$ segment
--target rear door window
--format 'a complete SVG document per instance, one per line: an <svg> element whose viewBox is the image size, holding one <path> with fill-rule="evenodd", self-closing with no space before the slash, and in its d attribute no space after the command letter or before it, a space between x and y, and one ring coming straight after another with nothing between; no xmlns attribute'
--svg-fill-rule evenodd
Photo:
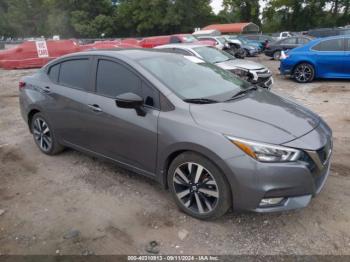
<svg viewBox="0 0 350 262"><path fill-rule="evenodd" d="M90 72L89 71L89 64L90 66L89 59L85 58L83 59L77 59L65 61L61 63L61 66L59 76L59 83L62 85L79 89L83 90L87 90L88 88Z"/></svg>
<svg viewBox="0 0 350 262"><path fill-rule="evenodd" d="M338 38L340 39L335 39L325 40L315 45L312 49L318 51L344 51L344 39L342 38Z"/></svg>

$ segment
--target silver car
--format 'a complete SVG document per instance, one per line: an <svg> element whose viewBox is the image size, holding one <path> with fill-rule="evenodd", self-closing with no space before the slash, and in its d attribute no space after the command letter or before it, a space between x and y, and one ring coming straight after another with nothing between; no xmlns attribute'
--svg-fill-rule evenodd
<svg viewBox="0 0 350 262"><path fill-rule="evenodd" d="M139 50L109 51L100 50L73 54L56 59L31 76L24 77L19 84L21 113L39 149L45 154L54 155L69 147L113 162L127 169L156 180L171 192L178 206L186 213L200 219L212 219L225 214L229 208L262 212L281 211L305 207L322 188L329 173L332 148L332 131L320 117L303 107L264 89L253 86L221 68L193 56L184 56L160 52Z"/></svg>
<svg viewBox="0 0 350 262"><path fill-rule="evenodd" d="M170 44L156 47L156 49L160 49L169 52L174 53L178 53L184 55L191 55L203 59L235 74L247 81L265 88L270 89L273 84L273 79L271 71L263 65L252 61L247 60L237 59L228 53L217 49L208 45L194 44Z"/></svg>

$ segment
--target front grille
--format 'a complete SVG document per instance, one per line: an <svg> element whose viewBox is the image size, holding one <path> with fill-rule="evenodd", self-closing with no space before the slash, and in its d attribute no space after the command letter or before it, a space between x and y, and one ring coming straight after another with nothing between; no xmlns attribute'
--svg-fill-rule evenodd
<svg viewBox="0 0 350 262"><path fill-rule="evenodd" d="M259 77L257 80L257 82L258 84L267 82L270 78L271 77Z"/></svg>

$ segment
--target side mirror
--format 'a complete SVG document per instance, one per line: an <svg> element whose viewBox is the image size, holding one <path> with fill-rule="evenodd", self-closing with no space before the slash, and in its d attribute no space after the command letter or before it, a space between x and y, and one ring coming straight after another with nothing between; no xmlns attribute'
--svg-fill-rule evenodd
<svg viewBox="0 0 350 262"><path fill-rule="evenodd" d="M121 108L131 109L135 109L137 115L141 116L145 116L146 114L146 112L143 107L144 102L142 98L138 95L133 93L124 93L122 94L117 96L115 100L116 101L116 105Z"/></svg>

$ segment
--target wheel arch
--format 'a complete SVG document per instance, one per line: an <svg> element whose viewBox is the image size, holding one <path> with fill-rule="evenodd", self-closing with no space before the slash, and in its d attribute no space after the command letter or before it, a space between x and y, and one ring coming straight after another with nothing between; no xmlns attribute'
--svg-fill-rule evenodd
<svg viewBox="0 0 350 262"><path fill-rule="evenodd" d="M304 63L310 64L313 68L314 69L315 77L317 77L317 71L316 66L314 62L308 59L302 59L300 60L296 63L295 64L292 69L291 73L292 73L293 76L294 74L294 72L297 66Z"/></svg>
<svg viewBox="0 0 350 262"><path fill-rule="evenodd" d="M188 152L192 152L197 154L207 159L213 163L222 173L227 181L230 185L231 196L233 196L232 188L237 184L232 177L228 177L229 168L221 158L215 153L211 150L203 146L195 144L189 143L180 143L174 146L173 146L165 152L160 155L158 163L158 177L159 181L164 188L168 190L167 176L168 170L173 160L178 156L183 153Z"/></svg>
<svg viewBox="0 0 350 262"><path fill-rule="evenodd" d="M42 111L37 108L33 108L28 112L27 117L27 121L28 127L30 131L31 132L32 132L31 127L32 120L34 115L41 112Z"/></svg>

